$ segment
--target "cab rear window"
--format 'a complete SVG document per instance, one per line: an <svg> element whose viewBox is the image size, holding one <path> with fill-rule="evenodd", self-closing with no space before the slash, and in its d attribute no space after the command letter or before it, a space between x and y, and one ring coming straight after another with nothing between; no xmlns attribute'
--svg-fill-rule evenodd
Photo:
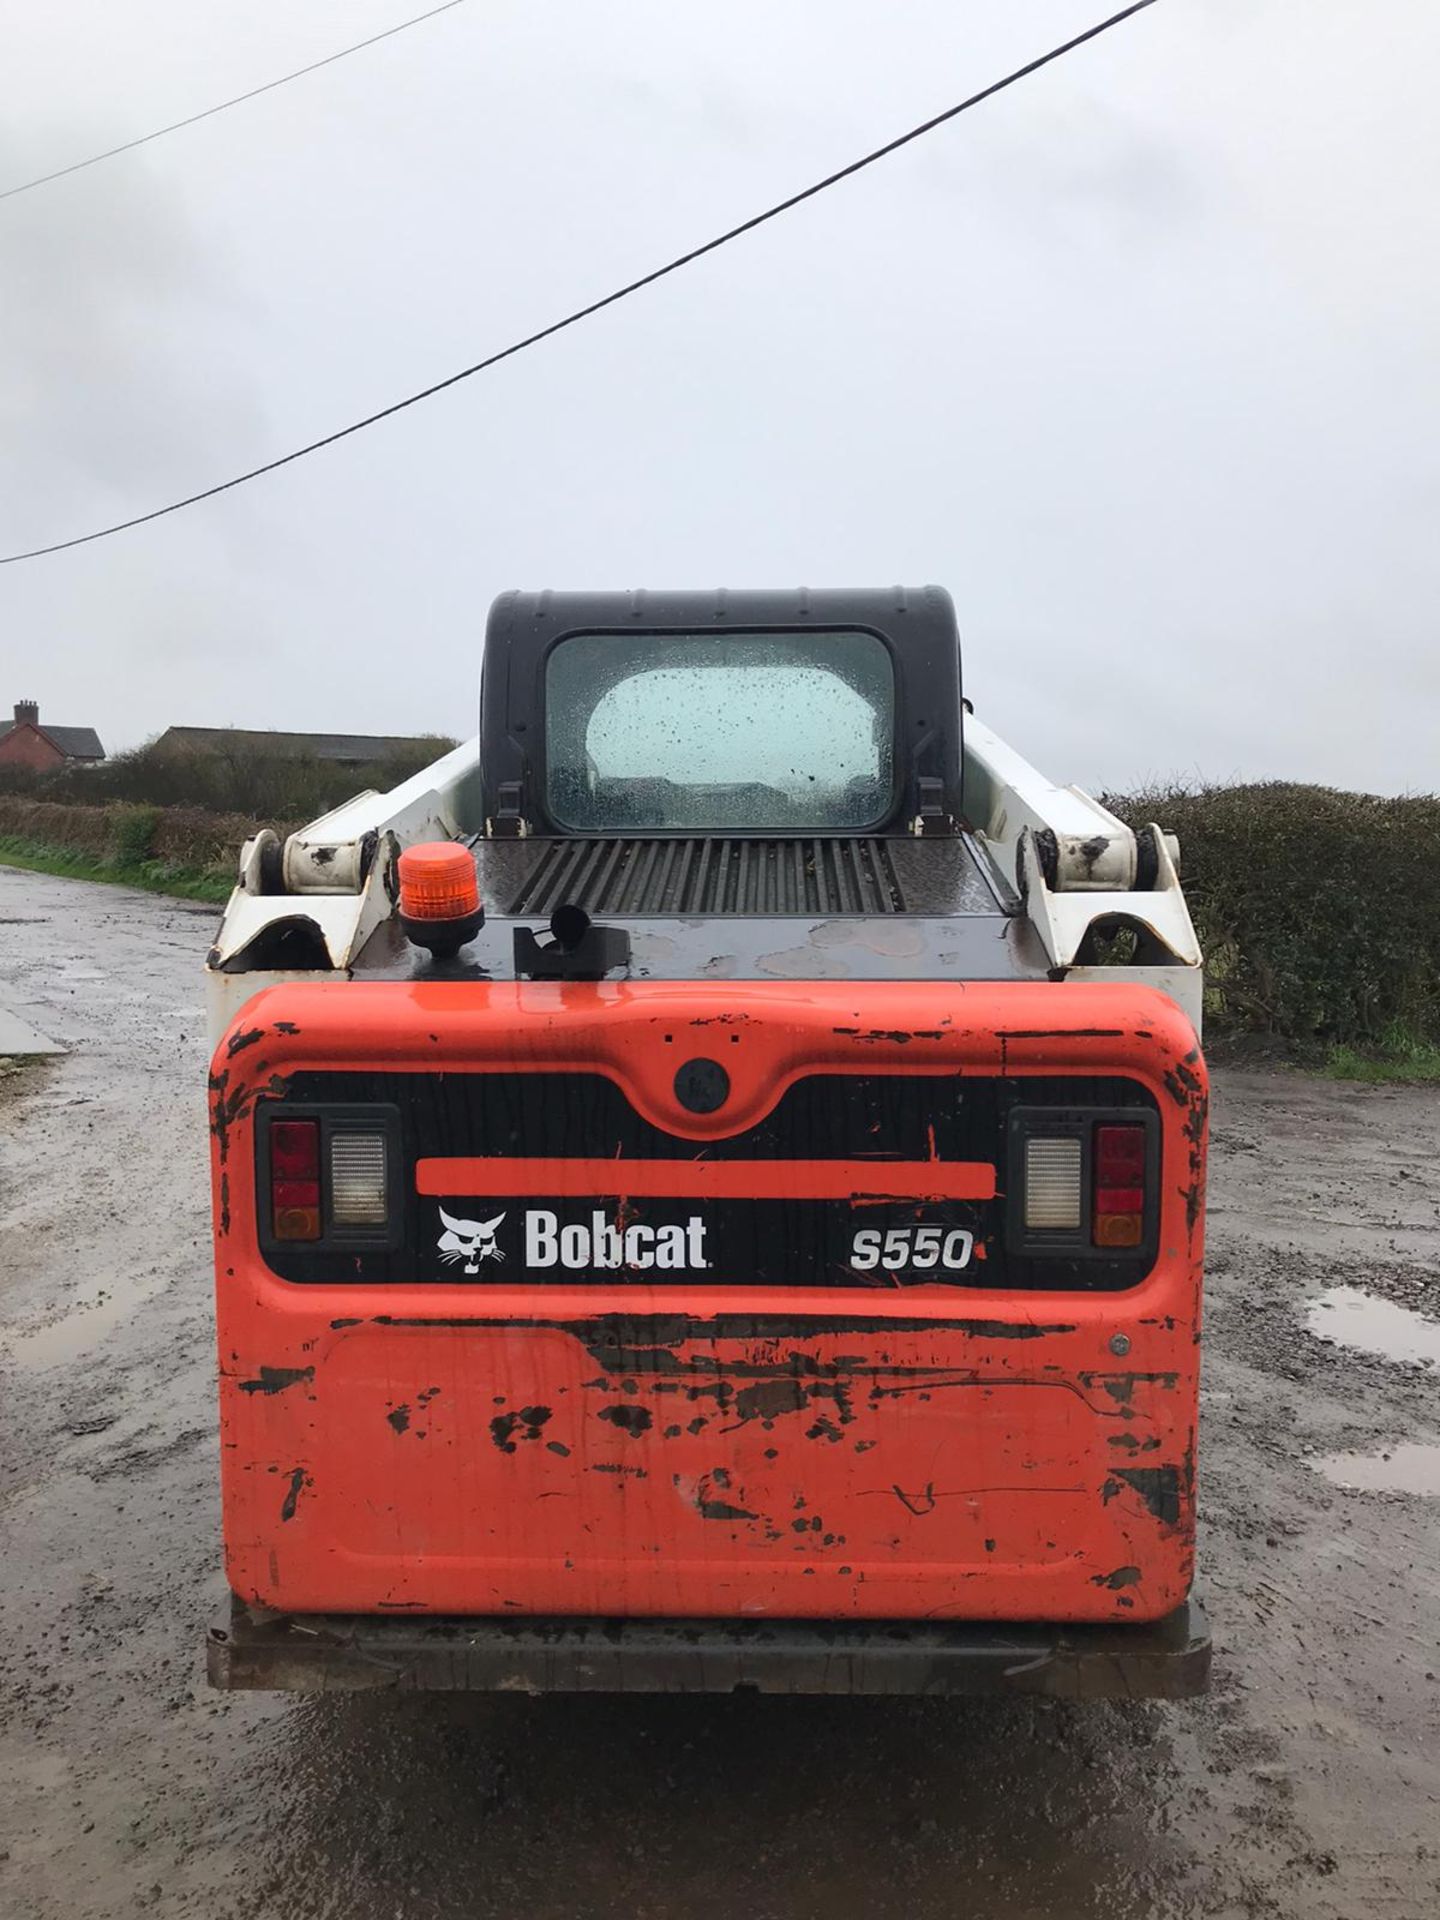
<svg viewBox="0 0 1440 1920"><path fill-rule="evenodd" d="M891 812L894 784L895 680L889 649L875 634L854 629L802 633L576 634L554 647L546 667L546 781L549 812L558 825L579 831L854 832L875 828Z"/></svg>

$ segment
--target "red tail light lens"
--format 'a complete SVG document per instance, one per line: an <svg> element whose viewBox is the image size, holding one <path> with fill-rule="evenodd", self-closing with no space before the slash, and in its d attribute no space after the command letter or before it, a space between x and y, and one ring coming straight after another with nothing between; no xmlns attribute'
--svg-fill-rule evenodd
<svg viewBox="0 0 1440 1920"><path fill-rule="evenodd" d="M271 1174L278 1180L318 1180L320 1176L320 1137L318 1120L277 1120L270 1128Z"/></svg>
<svg viewBox="0 0 1440 1920"><path fill-rule="evenodd" d="M272 1230L275 1240L297 1241L316 1240L321 1237L320 1128L318 1120L277 1120L270 1128Z"/></svg>
<svg viewBox="0 0 1440 1920"><path fill-rule="evenodd" d="M1092 1161L1092 1241L1096 1247L1123 1248L1139 1246L1143 1241L1147 1148L1147 1133L1142 1126L1102 1124L1095 1128Z"/></svg>

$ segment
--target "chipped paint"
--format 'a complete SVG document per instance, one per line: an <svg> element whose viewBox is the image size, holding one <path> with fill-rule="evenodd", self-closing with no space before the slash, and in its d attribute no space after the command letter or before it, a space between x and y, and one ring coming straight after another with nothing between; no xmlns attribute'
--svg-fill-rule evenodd
<svg viewBox="0 0 1440 1920"><path fill-rule="evenodd" d="M516 1434L522 1442L540 1440L544 1427L552 1417L551 1408L539 1405L523 1407L519 1411L496 1416L489 1423L493 1442L500 1451L507 1454L513 1454L517 1451Z"/></svg>
<svg viewBox="0 0 1440 1920"><path fill-rule="evenodd" d="M315 1376L315 1367L310 1365L299 1367L275 1367L261 1364L255 1377L238 1382L239 1391L246 1394L274 1395L295 1386L312 1382Z"/></svg>
<svg viewBox="0 0 1440 1920"><path fill-rule="evenodd" d="M598 1418L611 1424L630 1437L637 1438L648 1430L653 1425L653 1416L648 1408L636 1405L618 1404L601 1408Z"/></svg>
<svg viewBox="0 0 1440 1920"><path fill-rule="evenodd" d="M1172 1528L1179 1527L1184 1508L1182 1469L1174 1464L1140 1468L1115 1468L1116 1477L1138 1493L1148 1510L1162 1525Z"/></svg>
<svg viewBox="0 0 1440 1920"><path fill-rule="evenodd" d="M1091 1584L1100 1587L1115 1591L1139 1584L1143 1576L1140 1568L1135 1565L1123 1565L1106 1574L1092 1576Z"/></svg>
<svg viewBox="0 0 1440 1920"><path fill-rule="evenodd" d="M863 1074L918 1070L952 1086L996 1071L1005 1048L1009 1074L1101 1071L1140 1071L1158 1099L1168 1175L1159 1256L1141 1291L1028 1294L977 1272L966 1295L810 1292L710 1283L687 1293L622 1276L528 1288L515 1260L477 1289L376 1267L370 1279L339 1265L313 1290L277 1277L254 1248L254 1101L288 1092L291 1063L366 1067L379 1019L396 1072L475 1070L513 1059L515 1022L490 1024L488 987L412 988L366 1015L368 988L282 988L249 1011L268 1039L217 1061L211 1096L218 1223L228 1207L220 1292L228 1533L234 1575L260 1598L316 1612L398 1606L420 1611L604 1612L622 1564L626 1606L703 1614L723 1587L727 1605L781 1617L967 1618L979 1605L997 1618L1151 1619L1182 1596L1189 1578L1198 1237L1188 1257L1180 1187L1204 1138L1203 1066L1175 1047L1176 1020L1107 1025L1119 989L1074 988L1075 1003L1103 1015L1049 1037L1050 988L1027 988L1001 1023L987 1012L993 988L903 998L767 986L742 1022L743 985L653 1015L637 983L542 990L567 1017L552 1022L644 1102L648 1051L658 1055L651 1124L673 1128L664 1037L708 1020L735 1082L731 1133L760 1124L788 1067L774 1040L813 1020L815 1059L864 1058ZM553 1027L527 1026L524 1065L544 1065ZM722 1157L710 1122L675 1157ZM942 1132L906 1145L909 1157L954 1158ZM1118 1327L1133 1344L1123 1364L1095 1367ZM254 1464L300 1458L300 1470Z"/></svg>

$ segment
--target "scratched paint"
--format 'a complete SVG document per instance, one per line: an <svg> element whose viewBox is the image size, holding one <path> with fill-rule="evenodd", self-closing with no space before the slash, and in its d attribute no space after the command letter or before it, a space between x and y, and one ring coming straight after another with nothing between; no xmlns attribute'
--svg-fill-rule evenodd
<svg viewBox="0 0 1440 1920"><path fill-rule="evenodd" d="M210 1093L216 1188L227 1196L230 1230L217 1241L224 1491L230 1577L242 1595L285 1611L703 1615L716 1610L788 1618L1154 1619L1188 1592L1193 1552L1198 1234L1188 1244L1186 1201L1204 1166L1204 1079L1189 1030L1148 995L1145 1020L1116 1021L1114 989L1076 989L1073 1001L1043 988L854 992L811 980L802 988L576 990L576 1019L526 1029L523 1057L515 1056L514 989L336 986L278 987L251 1019L265 1039L219 1054ZM463 1071L571 1071L575 1050L611 1071L647 1147L724 1161L726 1139L768 1123L798 1054L857 1075L934 1075L938 1098L1001 1071L1141 1074L1170 1156L1159 1249L1140 1289L1027 1292L979 1271L967 1292L917 1293L712 1284L688 1292L620 1277L532 1286L517 1255L478 1286L345 1256L313 1286L280 1274L256 1244L255 1102L286 1095L289 1071L370 1073L382 1038L388 1073L421 1079L445 1062L446 1149L465 1152ZM673 1034L719 1017L732 1096L718 1117L676 1107ZM557 1150L534 1126L520 1160ZM823 1106L805 1151L831 1145ZM415 1114L436 1110L421 1087Z"/></svg>

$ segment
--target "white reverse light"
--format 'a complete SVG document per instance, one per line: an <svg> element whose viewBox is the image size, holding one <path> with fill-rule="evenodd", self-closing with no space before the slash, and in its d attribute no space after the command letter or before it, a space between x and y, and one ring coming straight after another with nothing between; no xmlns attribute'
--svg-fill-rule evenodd
<svg viewBox="0 0 1440 1920"><path fill-rule="evenodd" d="M1024 1220L1027 1230L1079 1231L1082 1221L1082 1144L1079 1136L1028 1137L1025 1144L1024 1189Z"/></svg>
<svg viewBox="0 0 1440 1920"><path fill-rule="evenodd" d="M386 1138L383 1133L335 1131L330 1138L330 1221L337 1228L384 1227L388 1219Z"/></svg>

